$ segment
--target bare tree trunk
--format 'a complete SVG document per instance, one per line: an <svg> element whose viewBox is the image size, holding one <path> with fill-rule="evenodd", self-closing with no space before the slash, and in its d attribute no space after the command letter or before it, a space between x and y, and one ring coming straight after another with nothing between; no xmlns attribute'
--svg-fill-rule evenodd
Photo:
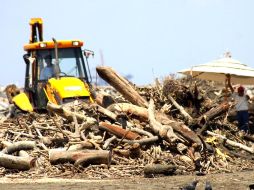
<svg viewBox="0 0 254 190"><path fill-rule="evenodd" d="M143 107L148 107L148 104L146 100L139 95L133 87L127 80L120 76L110 67L102 66L100 66L95 68L100 77L110 84L112 86L122 94L127 100L136 105Z"/></svg>

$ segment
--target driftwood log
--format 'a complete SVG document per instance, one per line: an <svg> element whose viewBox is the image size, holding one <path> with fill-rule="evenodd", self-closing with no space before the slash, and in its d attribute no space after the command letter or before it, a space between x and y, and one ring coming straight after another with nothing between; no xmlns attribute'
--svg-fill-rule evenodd
<svg viewBox="0 0 254 190"><path fill-rule="evenodd" d="M124 112L125 114L132 115L139 117L142 120L146 120L147 122L148 118L148 113L146 108L138 106L128 103L117 103L110 105L107 109L113 112L117 112L121 113Z"/></svg>
<svg viewBox="0 0 254 190"><path fill-rule="evenodd" d="M207 112L197 119L197 124L201 127L202 127L199 131L200 135L203 131L205 131L207 127L206 123L214 118L220 114L224 113L225 112L230 108L231 104L229 102L225 101L224 102L215 107L211 109Z"/></svg>
<svg viewBox="0 0 254 190"><path fill-rule="evenodd" d="M125 79L119 75L110 67L103 66L99 66L95 68L100 77L110 84L112 86L122 94L127 100L136 105L143 107L148 107L148 104L146 100L140 96L136 90L134 90L133 86Z"/></svg>
<svg viewBox="0 0 254 190"><path fill-rule="evenodd" d="M34 141L18 141L20 142L16 142L12 144L11 144L2 150L3 153L7 154L11 154L18 151L23 150L30 150L35 148L36 146L36 142Z"/></svg>
<svg viewBox="0 0 254 190"><path fill-rule="evenodd" d="M4 167L8 169L28 170L33 167L34 167L36 162L36 158L35 158L28 156L22 157L24 156L15 156L2 153L0 153L0 166Z"/></svg>
<svg viewBox="0 0 254 190"><path fill-rule="evenodd" d="M126 130L117 125L110 124L105 122L100 122L99 124L99 128L107 131L117 136L117 137L124 138L131 140L134 140L142 138L137 134L133 132L129 129L130 130Z"/></svg>
<svg viewBox="0 0 254 190"><path fill-rule="evenodd" d="M209 121L220 114L226 112L229 108L232 105L228 102L224 102L215 107L211 109L200 117L198 119L200 125L204 125L207 121Z"/></svg>
<svg viewBox="0 0 254 190"><path fill-rule="evenodd" d="M174 174L177 168L175 165L170 165L154 164L149 164L144 167L144 173L145 177L152 177L152 176L157 174L172 175Z"/></svg>
<svg viewBox="0 0 254 190"><path fill-rule="evenodd" d="M90 164L109 164L110 162L110 152L106 150L72 150L74 151L70 150L68 151L60 149L52 149L50 150L49 151L49 157L50 163L55 164L63 163L67 162L74 163L75 166L81 165L86 166Z"/></svg>

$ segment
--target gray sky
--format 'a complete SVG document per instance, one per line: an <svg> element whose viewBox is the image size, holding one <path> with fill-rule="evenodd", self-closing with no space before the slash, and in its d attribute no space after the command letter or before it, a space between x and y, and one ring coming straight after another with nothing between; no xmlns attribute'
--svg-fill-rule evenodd
<svg viewBox="0 0 254 190"><path fill-rule="evenodd" d="M15 83L23 87L25 72L25 64L22 57L24 53L23 45L29 41L30 33L29 20L33 17L41 17L44 22L44 40L50 40L54 37L59 40L64 39L79 39L85 41L85 48L93 50L96 57L90 61L91 72L95 74L95 66L102 64L101 55L102 51L105 65L113 67L121 75L133 75L132 82L139 85L152 83L156 77L160 79L179 70L220 58L225 51L231 51L233 58L241 61L249 66L254 68L254 29L253 25L254 11L254 0L248 0L45 0L41 1L29 0L2 0L0 8L0 40L1 44L0 49L1 54L0 85Z"/></svg>

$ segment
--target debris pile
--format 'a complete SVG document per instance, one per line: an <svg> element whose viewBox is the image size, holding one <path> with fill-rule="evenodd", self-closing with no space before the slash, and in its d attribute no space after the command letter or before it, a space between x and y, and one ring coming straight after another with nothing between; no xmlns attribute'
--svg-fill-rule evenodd
<svg viewBox="0 0 254 190"><path fill-rule="evenodd" d="M0 117L0 175L14 177L60 177L95 178L112 178L142 176L149 177L164 175L178 175L191 174L204 175L209 173L230 172L253 169L254 136L238 131L233 102L229 101L228 93L217 89L214 83L186 78L179 80L167 78L162 82L156 81L155 85L140 87L135 86L119 75L110 67L97 67L97 73L111 86L105 87L97 87L95 103L86 103L77 101L60 106L48 102L46 113L24 113L16 110L13 118L4 113ZM8 111L10 106L1 99L0 104L2 110ZM254 123L252 113L250 109L250 123Z"/></svg>

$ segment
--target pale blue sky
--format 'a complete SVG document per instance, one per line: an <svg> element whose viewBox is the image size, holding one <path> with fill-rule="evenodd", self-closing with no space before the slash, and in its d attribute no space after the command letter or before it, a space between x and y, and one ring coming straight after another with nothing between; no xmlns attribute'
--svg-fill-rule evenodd
<svg viewBox="0 0 254 190"><path fill-rule="evenodd" d="M23 45L29 41L30 32L29 21L31 17L41 17L44 22L44 40L51 40L53 36L57 39L80 39L86 42L85 48L94 50L95 58L90 61L90 70L95 74L95 67L101 64L100 50L103 52L104 64L112 67L122 75L133 74L132 82L139 85L153 83L155 77L161 78L170 74L197 64L204 63L218 58L227 50L231 51L233 58L237 59L249 66L254 67L254 26L253 22L254 14L254 0L248 0L88 0L43 0L39 1L31 0L2 0L0 8L0 40L1 44L0 49L1 54L0 85L15 83L23 87L25 71L25 64L22 58L24 52Z"/></svg>

